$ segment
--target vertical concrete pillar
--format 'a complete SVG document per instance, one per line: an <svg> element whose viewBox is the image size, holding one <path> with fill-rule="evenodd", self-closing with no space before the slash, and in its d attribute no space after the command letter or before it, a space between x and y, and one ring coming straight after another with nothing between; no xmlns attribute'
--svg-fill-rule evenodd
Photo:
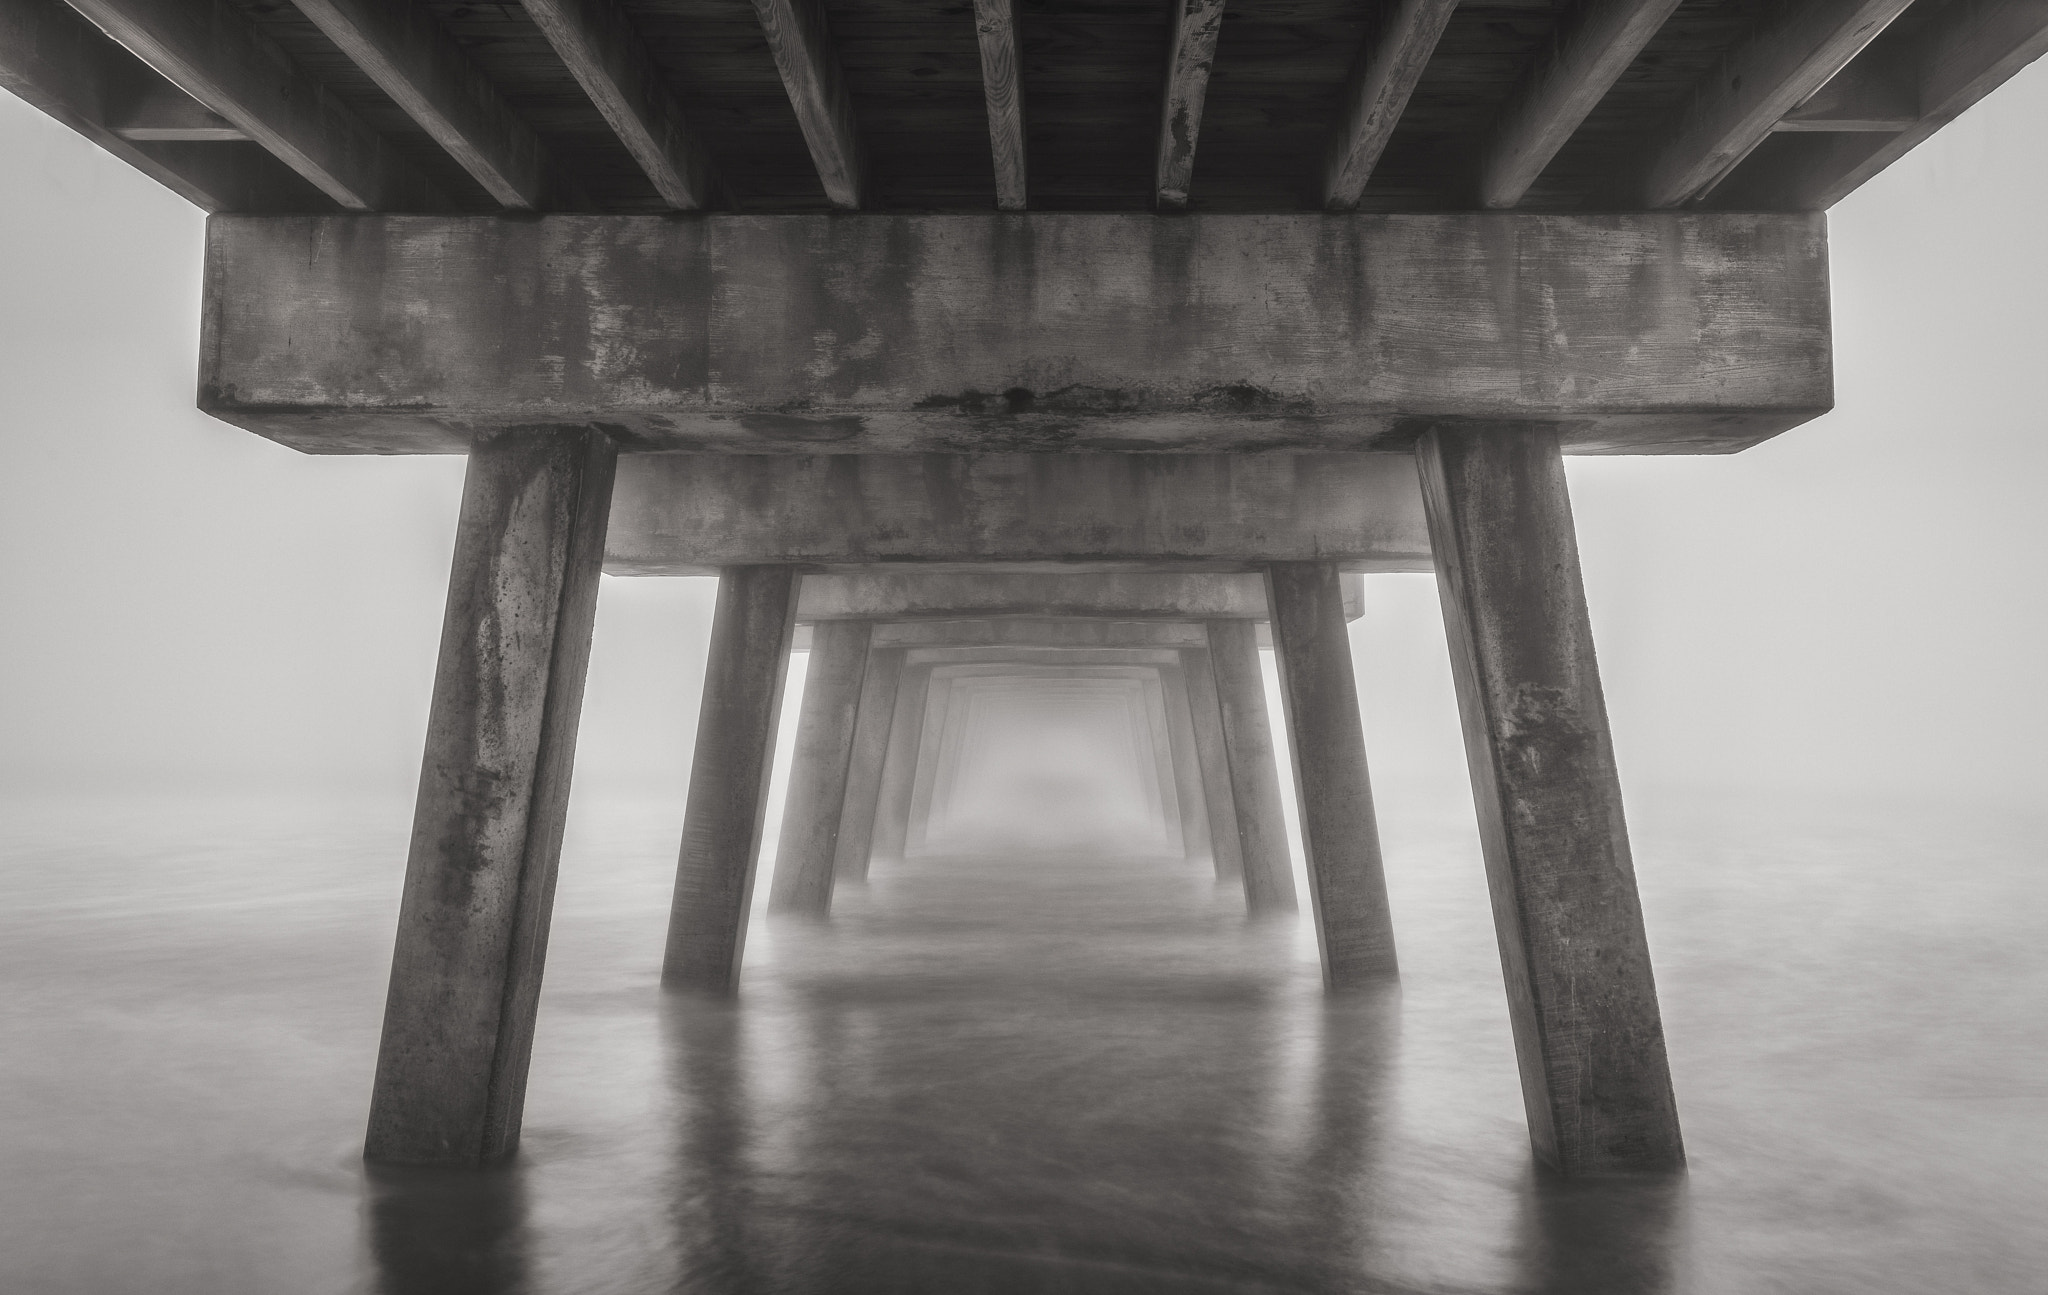
<svg viewBox="0 0 2048 1295"><path fill-rule="evenodd" d="M834 875L839 882L864 882L875 843L875 828L899 687L904 670L905 650L900 648L871 648L860 690L842 817L835 849Z"/></svg>
<svg viewBox="0 0 2048 1295"><path fill-rule="evenodd" d="M922 748L932 673L930 665L907 667L901 673L882 780L878 790L872 856L901 861L907 853L911 807L919 775L919 754Z"/></svg>
<svg viewBox="0 0 2048 1295"><path fill-rule="evenodd" d="M825 916L829 911L862 683L866 673L871 627L868 621L832 620L812 625L812 640L769 901L769 912Z"/></svg>
<svg viewBox="0 0 2048 1295"><path fill-rule="evenodd" d="M1182 674L1189 706L1193 746L1207 819L1210 850L1216 878L1221 882L1243 884L1244 854L1240 839L1213 665L1209 648L1182 650Z"/></svg>
<svg viewBox="0 0 2048 1295"><path fill-rule="evenodd" d="M1420 469L1532 1139L1537 1155L1566 1174L1673 1169L1683 1164L1683 1152L1611 741L1591 635L1564 472L1555 432L1543 426L1503 426L1431 430L1417 446Z"/></svg>
<svg viewBox="0 0 2048 1295"><path fill-rule="evenodd" d="M1168 747L1172 766L1182 840L1183 857L1196 858L1213 854L1190 697L1184 664L1159 667L1158 671L1166 714Z"/></svg>
<svg viewBox="0 0 2048 1295"><path fill-rule="evenodd" d="M723 570L715 609L662 979L665 986L727 994L736 990L759 851L800 578L794 566L761 564Z"/></svg>
<svg viewBox="0 0 2048 1295"><path fill-rule="evenodd" d="M615 460L611 443L596 433L501 433L474 446L466 476L366 1141L366 1159L389 1163L473 1165L500 1159L516 1150L604 546Z"/></svg>
<svg viewBox="0 0 2048 1295"><path fill-rule="evenodd" d="M1252 914L1295 911L1297 905L1278 776L1255 625L1247 620L1215 620L1206 624L1241 854L1247 907Z"/></svg>
<svg viewBox="0 0 2048 1295"><path fill-rule="evenodd" d="M1292 749L1299 818L1326 985L1339 990L1397 975L1395 950L1340 583L1334 563L1290 562L1269 565L1267 575L1272 634Z"/></svg>

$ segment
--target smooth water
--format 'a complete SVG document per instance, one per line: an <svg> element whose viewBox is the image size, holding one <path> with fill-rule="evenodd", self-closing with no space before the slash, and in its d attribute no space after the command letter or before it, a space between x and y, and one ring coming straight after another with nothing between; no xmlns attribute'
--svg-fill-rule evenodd
<svg viewBox="0 0 2048 1295"><path fill-rule="evenodd" d="M0 824L0 1292L1280 1291L1821 1292L2041 1291L2048 1272L2048 878L2039 823L1886 805L1858 812L1636 809L1635 840L1692 1171L1683 1180L1564 1186L1531 1169L1482 877L1468 817L1393 823L1386 843L1404 975L1397 993L1325 1000L1305 925L1248 925L1198 863L1071 856L913 860L843 892L829 927L754 923L743 995L733 1006L663 996L655 987L679 812L674 804L577 804L565 858L521 1151L514 1169L490 1174L366 1173L358 1159L406 836L406 805L94 799L7 803Z"/></svg>

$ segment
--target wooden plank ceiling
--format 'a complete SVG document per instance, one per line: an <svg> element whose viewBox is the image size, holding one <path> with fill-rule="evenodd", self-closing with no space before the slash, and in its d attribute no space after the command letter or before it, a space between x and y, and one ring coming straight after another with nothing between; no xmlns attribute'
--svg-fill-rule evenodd
<svg viewBox="0 0 2048 1295"><path fill-rule="evenodd" d="M2048 49L2048 0L842 0L0 0L0 83L212 211L585 211L1128 211L1824 209Z"/></svg>

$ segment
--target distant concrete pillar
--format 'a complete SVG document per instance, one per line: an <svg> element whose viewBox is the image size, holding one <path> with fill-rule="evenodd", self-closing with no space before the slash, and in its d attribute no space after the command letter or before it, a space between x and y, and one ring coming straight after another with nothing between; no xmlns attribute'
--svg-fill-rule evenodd
<svg viewBox="0 0 2048 1295"><path fill-rule="evenodd" d="M1418 457L1531 1133L1536 1154L1566 1174L1673 1169L1683 1164L1683 1150L1556 432L1540 425L1432 429L1418 445Z"/></svg>
<svg viewBox="0 0 2048 1295"><path fill-rule="evenodd" d="M366 1159L391 1163L473 1165L504 1158L516 1149L606 533L615 458L611 443L596 433L503 433L476 444L467 469L365 1148Z"/></svg>
<svg viewBox="0 0 2048 1295"><path fill-rule="evenodd" d="M906 654L903 648L879 648L870 646L859 698L841 822L835 852L834 877L841 882L865 882L875 842L875 829L893 722Z"/></svg>
<svg viewBox="0 0 2048 1295"><path fill-rule="evenodd" d="M769 912L824 916L829 912L862 684L866 674L871 628L866 620L834 620L814 624L769 902Z"/></svg>
<svg viewBox="0 0 2048 1295"><path fill-rule="evenodd" d="M1206 648L1182 649L1182 672L1190 714L1192 740L1207 821L1209 846L1216 879L1221 882L1242 884L1244 876L1244 853L1240 837L1211 651Z"/></svg>
<svg viewBox="0 0 2048 1295"><path fill-rule="evenodd" d="M1295 911L1297 905L1281 795L1255 624L1245 620L1213 620L1206 623L1241 853L1247 908L1253 914Z"/></svg>
<svg viewBox="0 0 2048 1295"><path fill-rule="evenodd" d="M1267 575L1273 641L1293 756L1298 812L1326 985L1337 991L1397 975L1395 948L1339 578L1334 564L1323 562L1271 563Z"/></svg>
<svg viewBox="0 0 2048 1295"><path fill-rule="evenodd" d="M730 567L722 572L713 621L662 980L665 986L728 994L736 990L758 857L800 579L792 565Z"/></svg>
<svg viewBox="0 0 2048 1295"><path fill-rule="evenodd" d="M1167 726L1166 741L1171 762L1181 832L1183 857L1190 858L1213 855L1207 812L1185 663L1158 667Z"/></svg>
<svg viewBox="0 0 2048 1295"><path fill-rule="evenodd" d="M900 674L897 701L892 717L887 754L878 795L871 857L901 861L907 852L911 804L914 799L933 669L928 665L906 666Z"/></svg>

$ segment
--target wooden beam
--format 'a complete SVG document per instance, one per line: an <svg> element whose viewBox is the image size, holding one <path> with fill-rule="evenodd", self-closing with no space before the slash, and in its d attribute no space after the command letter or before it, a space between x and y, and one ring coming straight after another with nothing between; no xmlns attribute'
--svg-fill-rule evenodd
<svg viewBox="0 0 2048 1295"><path fill-rule="evenodd" d="M854 211L864 204L865 168L850 97L832 40L822 0L753 0L755 11L806 140L826 196L834 207Z"/></svg>
<svg viewBox="0 0 2048 1295"><path fill-rule="evenodd" d="M999 211L1024 211L1027 203L1027 160L1025 118L1015 0L975 0L975 14Z"/></svg>
<svg viewBox="0 0 2048 1295"><path fill-rule="evenodd" d="M1643 200L1651 208L1674 208L1703 197L1750 153L1791 111L1818 91L1910 4L1912 0L1803 0L1778 7L1695 86L1675 130L1656 155L1645 176Z"/></svg>
<svg viewBox="0 0 2048 1295"><path fill-rule="evenodd" d="M1834 133L1807 135L1795 141L1774 141L1770 152L1739 171L1715 198L1716 207L1738 202L1763 209L1824 210L1885 169L2048 51L2048 0L1975 0L1948 6L1923 25L1871 48L1843 73L1905 81L1917 118L1890 136Z"/></svg>
<svg viewBox="0 0 2048 1295"><path fill-rule="evenodd" d="M1908 78L1895 75L1892 66L1880 66L1868 58L1875 46L1853 61L1812 96L1792 110L1774 128L1775 132L1893 133L1913 127L1919 117L1917 89Z"/></svg>
<svg viewBox="0 0 2048 1295"><path fill-rule="evenodd" d="M608 427L638 449L940 452L1406 448L1420 419L1517 417L1558 421L1575 452L1724 452L1744 447L1826 410L1832 400L1824 222L1810 217L1742 214L1286 216L994 214L979 216L552 216L536 220L383 218L212 223L201 397L206 412L297 446L327 452L450 451L481 429L572 421Z"/></svg>
<svg viewBox="0 0 2048 1295"><path fill-rule="evenodd" d="M1224 13L1225 0L1174 0L1161 119L1155 159L1155 204L1163 210L1178 210L1187 207L1203 106Z"/></svg>
<svg viewBox="0 0 2048 1295"><path fill-rule="evenodd" d="M1456 6L1456 0L1394 0L1378 32L1364 43L1355 59L1342 100L1342 114L1326 155L1323 189L1325 206L1333 211L1356 208L1364 188L1397 124Z"/></svg>
<svg viewBox="0 0 2048 1295"><path fill-rule="evenodd" d="M683 113L648 48L617 0L523 0L525 9L668 204L679 210L697 210L716 205L718 183L710 157L700 137L686 125Z"/></svg>
<svg viewBox="0 0 2048 1295"><path fill-rule="evenodd" d="M552 189L557 197L561 187L551 176L546 148L459 45L434 19L427 7L412 0L292 0L300 10L505 208L531 210L546 205Z"/></svg>
<svg viewBox="0 0 2048 1295"><path fill-rule="evenodd" d="M114 131L125 139L137 141L227 142L248 140L247 135L234 125L167 83L159 83L119 115L113 126Z"/></svg>
<svg viewBox="0 0 2048 1295"><path fill-rule="evenodd" d="M1550 47L1517 87L1484 149L1480 178L1480 202L1490 209L1512 208L1678 6L1681 0L1591 0L1568 18Z"/></svg>
<svg viewBox="0 0 2048 1295"><path fill-rule="evenodd" d="M184 92L230 122L342 206L358 211L431 210L445 206L434 186L384 140L307 73L230 0L69 0L73 7Z"/></svg>

